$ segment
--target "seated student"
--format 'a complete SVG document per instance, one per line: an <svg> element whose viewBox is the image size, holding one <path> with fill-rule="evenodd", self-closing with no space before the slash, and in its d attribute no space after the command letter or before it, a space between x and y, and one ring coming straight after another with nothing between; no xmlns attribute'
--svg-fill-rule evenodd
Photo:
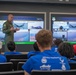
<svg viewBox="0 0 76 75"><path fill-rule="evenodd" d="M58 52L63 56L67 57L69 62L74 62L76 61L70 59L74 57L74 55L73 46L71 44L67 43L63 42L65 43L61 43L58 48Z"/></svg>
<svg viewBox="0 0 76 75"><path fill-rule="evenodd" d="M40 53L40 51L38 47L36 41L33 45L33 47L35 51L30 51L27 55L28 59L29 58L34 55L36 55Z"/></svg>
<svg viewBox="0 0 76 75"><path fill-rule="evenodd" d="M0 63L2 63L7 62L7 61L6 57L1 54L2 46L2 42L0 40Z"/></svg>
<svg viewBox="0 0 76 75"><path fill-rule="evenodd" d="M23 66L22 67L25 71L25 75L27 75L31 74L31 71L34 70L69 70L70 68L68 61L67 61L66 57L61 56L58 52L55 52L51 50L52 40L52 35L51 31L47 30L46 30L42 29L44 30L39 31L36 35L35 37L37 42L36 42L40 51L42 51L40 53L34 56L33 56L27 60Z"/></svg>
<svg viewBox="0 0 76 75"><path fill-rule="evenodd" d="M4 55L11 55L18 54L22 54L20 52L16 52L15 47L16 49L15 43L11 41L7 43L7 47L10 52L5 52Z"/></svg>
<svg viewBox="0 0 76 75"><path fill-rule="evenodd" d="M59 44L63 42L61 39L55 39L53 42L54 44L51 49L52 50L56 52L57 52L57 51Z"/></svg>

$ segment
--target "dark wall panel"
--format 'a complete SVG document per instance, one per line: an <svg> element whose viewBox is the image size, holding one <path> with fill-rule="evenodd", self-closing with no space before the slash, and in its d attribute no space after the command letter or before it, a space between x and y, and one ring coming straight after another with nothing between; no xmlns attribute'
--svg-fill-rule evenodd
<svg viewBox="0 0 76 75"><path fill-rule="evenodd" d="M49 3L62 4L76 4L76 0L0 0L2 2L6 1L7 2L28 2L31 3L29 2L34 3Z"/></svg>

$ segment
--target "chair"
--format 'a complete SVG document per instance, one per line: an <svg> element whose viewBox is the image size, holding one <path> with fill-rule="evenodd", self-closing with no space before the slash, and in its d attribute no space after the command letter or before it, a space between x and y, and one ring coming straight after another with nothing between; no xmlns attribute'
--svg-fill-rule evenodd
<svg viewBox="0 0 76 75"><path fill-rule="evenodd" d="M14 63L13 64L13 69L16 70L17 70L18 61L19 62L26 62L28 60L26 59L10 59L10 62Z"/></svg>
<svg viewBox="0 0 76 75"><path fill-rule="evenodd" d="M70 59L76 61L76 58L72 58Z"/></svg>
<svg viewBox="0 0 76 75"><path fill-rule="evenodd" d="M32 71L31 75L76 75L76 70L72 70L60 71L34 71L36 70Z"/></svg>
<svg viewBox="0 0 76 75"><path fill-rule="evenodd" d="M76 62L72 62L70 63L69 64L71 69L76 69Z"/></svg>
<svg viewBox="0 0 76 75"><path fill-rule="evenodd" d="M9 72L0 72L0 75L24 75L24 71L11 71Z"/></svg>
<svg viewBox="0 0 76 75"><path fill-rule="evenodd" d="M0 63L0 72L8 71L12 71L13 65L13 63L12 62L9 62L5 63Z"/></svg>
<svg viewBox="0 0 76 75"><path fill-rule="evenodd" d="M27 59L27 55L25 54L21 54L23 55L5 55L7 59L8 63L10 60L11 59Z"/></svg>
<svg viewBox="0 0 76 75"><path fill-rule="evenodd" d="M17 66L17 70L23 70L22 67L22 65L26 62L19 62Z"/></svg>

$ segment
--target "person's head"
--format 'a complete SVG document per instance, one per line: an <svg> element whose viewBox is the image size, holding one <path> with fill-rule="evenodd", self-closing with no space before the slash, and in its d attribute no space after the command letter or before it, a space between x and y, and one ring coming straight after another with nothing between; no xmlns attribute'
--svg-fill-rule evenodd
<svg viewBox="0 0 76 75"><path fill-rule="evenodd" d="M61 39L55 39L54 41L54 45L58 47L59 45L59 44L63 42Z"/></svg>
<svg viewBox="0 0 76 75"><path fill-rule="evenodd" d="M52 32L48 30L43 29L41 30L37 33L35 37L36 39L37 44L39 48L39 49L41 52L48 49L51 49L52 41Z"/></svg>
<svg viewBox="0 0 76 75"><path fill-rule="evenodd" d="M40 51L38 47L36 41L33 45L34 50L36 51Z"/></svg>
<svg viewBox="0 0 76 75"><path fill-rule="evenodd" d="M7 43L7 48L11 51L15 51L15 43L11 41Z"/></svg>
<svg viewBox="0 0 76 75"><path fill-rule="evenodd" d="M68 58L73 58L74 56L73 46L71 44L67 43L63 42L65 43L61 43L58 48L58 52L63 56L67 57Z"/></svg>
<svg viewBox="0 0 76 75"><path fill-rule="evenodd" d="M13 14L9 14L8 17L8 21L11 22L12 22L14 17Z"/></svg>

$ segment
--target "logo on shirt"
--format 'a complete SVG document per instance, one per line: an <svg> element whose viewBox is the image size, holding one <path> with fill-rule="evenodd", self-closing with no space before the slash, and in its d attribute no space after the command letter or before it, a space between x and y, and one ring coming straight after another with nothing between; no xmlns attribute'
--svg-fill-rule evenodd
<svg viewBox="0 0 76 75"><path fill-rule="evenodd" d="M47 63L47 59L46 58L42 58L41 61L43 63Z"/></svg>
<svg viewBox="0 0 76 75"><path fill-rule="evenodd" d="M62 70L66 70L66 65L65 67L64 59L60 59L60 63L62 64L62 68L61 66Z"/></svg>
<svg viewBox="0 0 76 75"><path fill-rule="evenodd" d="M62 70L66 70L66 68L64 64L62 64Z"/></svg>
<svg viewBox="0 0 76 75"><path fill-rule="evenodd" d="M39 69L44 70L50 70L51 66L52 65L43 65L39 67L41 68Z"/></svg>
<svg viewBox="0 0 76 75"><path fill-rule="evenodd" d="M55 48L55 52L57 52L57 48Z"/></svg>

